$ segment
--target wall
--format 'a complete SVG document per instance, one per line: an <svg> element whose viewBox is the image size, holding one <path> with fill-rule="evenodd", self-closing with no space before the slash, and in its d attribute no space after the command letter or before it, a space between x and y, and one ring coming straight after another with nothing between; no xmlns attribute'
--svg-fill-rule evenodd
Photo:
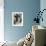
<svg viewBox="0 0 46 46"><path fill-rule="evenodd" d="M41 11L44 9L46 9L46 0L40 0L40 7ZM44 22L40 21L40 25L45 26L46 28L46 19L45 21L46 17L46 11L44 11L42 17L43 17L43 21Z"/></svg>
<svg viewBox="0 0 46 46"><path fill-rule="evenodd" d="M31 31L32 26L32 22L34 18L35 17L36 17L35 11L36 12L38 12L40 9L40 0L4 0L4 34L5 38L4 36L5 40L10 41L17 41L21 38L25 36L29 31ZM12 12L16 11L14 12L18 11L21 12L19 11L23 12L24 16L24 26L22 27L16 27L14 26L13 28L12 23Z"/></svg>

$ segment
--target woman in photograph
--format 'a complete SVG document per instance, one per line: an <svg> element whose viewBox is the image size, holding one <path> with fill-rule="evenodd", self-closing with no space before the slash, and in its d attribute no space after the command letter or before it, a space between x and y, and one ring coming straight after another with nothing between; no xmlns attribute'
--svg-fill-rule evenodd
<svg viewBox="0 0 46 46"><path fill-rule="evenodd" d="M15 14L14 17L14 22L15 26L16 24L20 24L22 22L21 15L19 14Z"/></svg>

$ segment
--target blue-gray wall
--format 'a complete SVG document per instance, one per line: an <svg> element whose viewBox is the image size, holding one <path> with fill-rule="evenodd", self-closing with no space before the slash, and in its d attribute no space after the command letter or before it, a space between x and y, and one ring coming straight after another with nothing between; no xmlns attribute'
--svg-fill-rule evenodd
<svg viewBox="0 0 46 46"><path fill-rule="evenodd" d="M41 25L46 27L46 10L43 12L42 18L43 16L43 23L41 20L40 25ZM46 0L41 0L40 3L40 10L43 11L41 10L46 9L46 4Z"/></svg>
<svg viewBox="0 0 46 46"><path fill-rule="evenodd" d="M25 36L30 30L31 32L32 25L32 21L35 16L36 18L36 14L35 14L38 10L39 12L40 6L40 0L4 0L4 34L5 38L4 36L5 40L10 41L17 41L21 38ZM12 12L16 11L14 12L18 11L19 12L23 12L24 16L23 14L24 18L24 26L22 27L18 27L12 26Z"/></svg>

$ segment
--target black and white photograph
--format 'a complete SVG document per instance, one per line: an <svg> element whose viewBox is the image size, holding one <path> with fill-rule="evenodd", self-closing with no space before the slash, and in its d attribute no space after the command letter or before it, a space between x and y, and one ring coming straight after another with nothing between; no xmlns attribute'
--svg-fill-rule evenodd
<svg viewBox="0 0 46 46"><path fill-rule="evenodd" d="M23 26L23 12L12 12L12 25L15 26Z"/></svg>

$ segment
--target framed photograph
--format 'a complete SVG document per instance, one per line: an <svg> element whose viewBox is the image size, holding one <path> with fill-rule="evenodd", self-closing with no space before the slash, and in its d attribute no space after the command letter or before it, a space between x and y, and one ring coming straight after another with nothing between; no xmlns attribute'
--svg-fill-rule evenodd
<svg viewBox="0 0 46 46"><path fill-rule="evenodd" d="M23 12L12 12L12 26L23 26Z"/></svg>

